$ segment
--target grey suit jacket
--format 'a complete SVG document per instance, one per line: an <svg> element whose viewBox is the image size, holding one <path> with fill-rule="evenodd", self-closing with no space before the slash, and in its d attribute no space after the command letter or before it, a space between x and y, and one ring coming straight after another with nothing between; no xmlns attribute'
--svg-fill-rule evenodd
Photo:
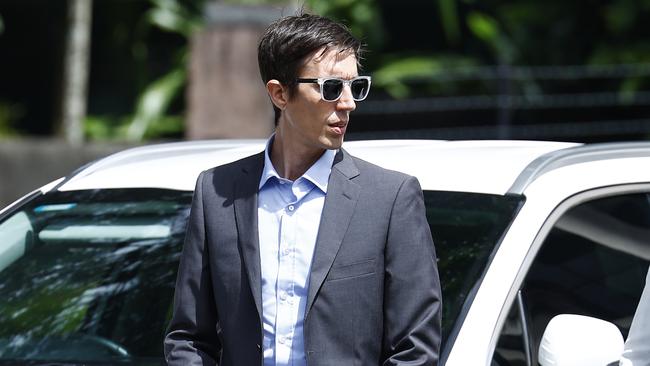
<svg viewBox="0 0 650 366"><path fill-rule="evenodd" d="M333 163L312 263L304 323L305 351L308 366L397 365L437 365L441 337L440 333L441 295L434 248L426 219L421 188L415 178L381 168L351 156L341 148ZM262 308L260 262L257 223L257 192L265 157L261 153L238 161L203 172L198 178L177 279L173 316L164 343L166 361L171 365L262 366Z"/></svg>

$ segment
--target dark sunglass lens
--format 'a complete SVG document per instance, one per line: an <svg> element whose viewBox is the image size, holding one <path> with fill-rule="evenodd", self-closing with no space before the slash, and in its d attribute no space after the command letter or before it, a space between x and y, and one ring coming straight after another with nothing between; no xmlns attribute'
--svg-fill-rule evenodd
<svg viewBox="0 0 650 366"><path fill-rule="evenodd" d="M322 91L324 100L331 101L338 99L342 91L343 85L342 80L332 79L328 79L323 82Z"/></svg>
<svg viewBox="0 0 650 366"><path fill-rule="evenodd" d="M363 99L367 96L369 89L369 84L367 79L355 79L351 84L351 89L352 95L354 99L359 100Z"/></svg>

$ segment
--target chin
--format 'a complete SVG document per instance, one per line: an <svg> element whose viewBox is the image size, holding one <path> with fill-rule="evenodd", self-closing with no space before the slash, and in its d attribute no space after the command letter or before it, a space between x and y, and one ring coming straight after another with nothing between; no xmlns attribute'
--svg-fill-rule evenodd
<svg viewBox="0 0 650 366"><path fill-rule="evenodd" d="M322 139L324 140L322 146L326 149L333 150L341 148L343 141L343 137L341 136L342 137L337 137L333 138L333 137Z"/></svg>

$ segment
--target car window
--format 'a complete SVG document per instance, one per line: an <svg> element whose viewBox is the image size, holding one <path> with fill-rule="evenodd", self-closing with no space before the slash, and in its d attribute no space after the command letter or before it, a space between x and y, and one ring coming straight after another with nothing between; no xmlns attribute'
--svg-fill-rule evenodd
<svg viewBox="0 0 650 366"><path fill-rule="evenodd" d="M191 201L191 193L156 189L130 189L63 192L45 195L26 205L0 224L0 296L3 300L0 309L0 359L93 360L124 358L160 357L162 336L169 315L178 261Z"/></svg>
<svg viewBox="0 0 650 366"><path fill-rule="evenodd" d="M642 291L650 257L650 204L647 194L628 194L594 200L577 206L567 211L556 223L545 239L523 282L520 303L513 304L500 335L493 364L501 366L527 365L526 353L530 352L532 364L537 365L536 356L545 327L554 316L560 314L574 314L585 315L609 321L618 326L625 338L628 333L633 316Z"/></svg>
<svg viewBox="0 0 650 366"><path fill-rule="evenodd" d="M424 195L427 217L437 253L443 300L442 332L443 338L443 347L447 344L456 324L462 322L462 309L468 307L474 291L477 287L492 254L523 202L523 196L511 195L504 196L462 192L434 191L425 191Z"/></svg>

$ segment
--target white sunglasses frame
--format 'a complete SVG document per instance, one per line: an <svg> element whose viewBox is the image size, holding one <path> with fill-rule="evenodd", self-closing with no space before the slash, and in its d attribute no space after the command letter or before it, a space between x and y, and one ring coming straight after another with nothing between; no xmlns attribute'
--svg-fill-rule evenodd
<svg viewBox="0 0 650 366"><path fill-rule="evenodd" d="M359 76L349 80L334 77L318 78L297 78L296 81L298 83L315 83L319 85L321 98L323 101L330 102L334 102L338 101L341 97L343 93L343 89L346 85L351 88L353 82L359 80L368 80L368 90L363 98L356 99L352 96L353 100L357 102L362 101L368 96L370 90L371 82L371 76ZM330 80L336 80L342 82L343 86L337 98L329 100L324 97L323 88L324 83Z"/></svg>

